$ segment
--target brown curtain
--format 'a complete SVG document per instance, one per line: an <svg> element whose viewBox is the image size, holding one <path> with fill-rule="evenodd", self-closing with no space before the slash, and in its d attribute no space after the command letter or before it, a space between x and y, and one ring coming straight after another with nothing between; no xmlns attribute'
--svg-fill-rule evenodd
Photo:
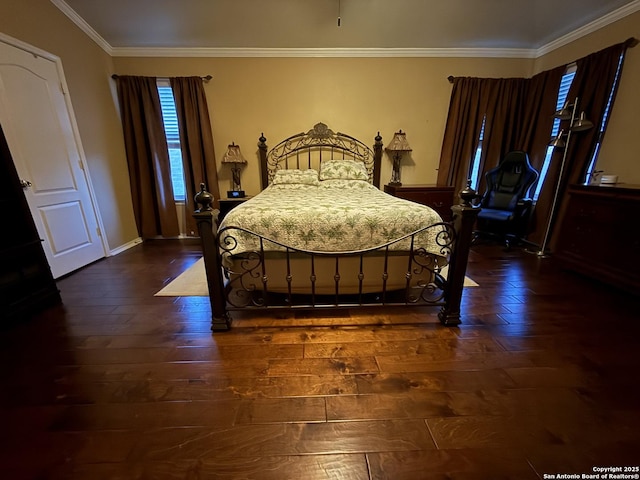
<svg viewBox="0 0 640 480"><path fill-rule="evenodd" d="M594 128L586 131L572 133L571 139L567 147L566 160L562 178L559 178L563 150L557 148L547 175L548 180L546 187L555 190L559 181L560 185L557 209L552 222L561 221L565 204L567 186L572 183L583 183L596 145L601 136L601 129L605 112L610 96L613 91L611 110L617 89L616 75L621 73L623 59L630 42L628 41L610 47L582 58L576 61L577 70L569 92L568 98L571 103L578 98L578 110L575 115L585 112L586 117L594 123ZM569 121L565 121L560 125L566 132L569 127ZM551 240L551 246L556 242L552 233ZM558 229L553 228L551 232L557 233ZM547 210L546 220L547 224L549 213Z"/></svg>
<svg viewBox="0 0 640 480"><path fill-rule="evenodd" d="M185 179L186 195L186 232L191 235L196 235L197 229L196 223L191 214L196 208L194 197L196 193L200 191L200 184L204 183L207 189L214 197L214 207L218 209L219 190L212 132L207 102L201 77L176 77L170 79L176 106Z"/></svg>
<svg viewBox="0 0 640 480"><path fill-rule="evenodd" d="M144 239L160 236L167 237L175 237L179 235L179 227L172 187L169 157L155 77L117 76L116 81L121 113L133 204L135 218L139 235Z"/></svg>
<svg viewBox="0 0 640 480"><path fill-rule="evenodd" d="M526 151L534 168L539 171L543 165L546 154L554 119L553 114L555 112L559 86L566 69L564 65L536 75L530 79L526 80L526 87L523 100L521 113L515 125L515 134L514 149Z"/></svg>
<svg viewBox="0 0 640 480"><path fill-rule="evenodd" d="M534 166L539 169L543 162L551 128L557 93L564 68L558 68L529 79L519 78L494 79L470 78L454 78L449 111L444 137L438 174L438 184L453 185L458 191L465 186L470 175L470 166L476 152L484 118L483 146L480 161L480 174L477 189L480 194L485 188L484 172L498 165L508 151L523 150L528 152ZM543 122L539 121L542 111Z"/></svg>
<svg viewBox="0 0 640 480"><path fill-rule="evenodd" d="M482 128L484 113L481 107L481 89L485 79L462 77L458 77L453 80L453 85L449 108L449 112L445 129L438 172L437 183L441 185L451 185L455 187L455 191L459 191L465 186L470 174L469 170L472 159L477 149L479 136Z"/></svg>
<svg viewBox="0 0 640 480"><path fill-rule="evenodd" d="M528 152L532 166L539 172L541 172L546 156L554 119L553 114L556 108L559 87L567 66L563 65L538 74L528 80L523 114L516 128L516 149ZM530 242L538 244L542 242L547 218L551 205L553 192L548 188L549 182L545 182L533 210L528 238Z"/></svg>
<svg viewBox="0 0 640 480"><path fill-rule="evenodd" d="M479 180L477 188L478 192L483 192L485 188L485 171L498 165L506 153L515 149L515 126L519 117L527 80L519 78L509 78L507 79L489 79L485 86L486 95L482 99L481 107L485 115L485 128L483 138L483 146L480 161L480 169Z"/></svg>
<svg viewBox="0 0 640 480"><path fill-rule="evenodd" d="M483 145L480 163L479 194L485 190L484 173L498 164L501 158L510 150L523 150L528 152L533 167L540 171L544 162L551 131L559 86L567 65L563 65L526 79L498 79L454 78L449 112L442 147L438 183L454 185L458 191L466 184L471 163L476 151L483 118L486 114ZM615 81L621 54L636 41L632 39L577 60L577 70L568 99L579 98L579 111L585 111L597 128L576 134L581 140L570 141L563 177L559 179L562 150L556 150L534 210L530 241L540 244L547 226L554 195L560 180L560 201L568 183L582 182L599 136L604 114ZM561 125L567 132L568 125Z"/></svg>
<svg viewBox="0 0 640 480"><path fill-rule="evenodd" d="M577 139L569 147L567 158L570 163L566 167L569 182L583 182L590 159L600 136L600 129L610 96L613 91L613 99L617 91L616 76L620 65L620 74L627 45L626 41L578 60L576 75L572 83L568 98L573 99L578 98L579 110L585 112L588 119L592 120L596 128L577 134Z"/></svg>

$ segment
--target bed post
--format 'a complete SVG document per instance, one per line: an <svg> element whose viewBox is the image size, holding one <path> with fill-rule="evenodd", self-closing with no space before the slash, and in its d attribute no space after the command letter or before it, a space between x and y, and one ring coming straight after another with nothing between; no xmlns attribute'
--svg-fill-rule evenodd
<svg viewBox="0 0 640 480"><path fill-rule="evenodd" d="M212 209L213 196L205 190L205 184L200 183L201 190L195 197L196 206L201 206L192 214L196 221L201 242L212 314L211 331L225 331L230 329L230 318L226 308L226 300L224 292L224 284L216 233L219 211Z"/></svg>
<svg viewBox="0 0 640 480"><path fill-rule="evenodd" d="M379 132L375 138L374 149L374 171L373 185L380 189L381 171L381 163L383 147L382 138Z"/></svg>
<svg viewBox="0 0 640 480"><path fill-rule="evenodd" d="M268 186L269 182L268 174L267 155L267 148L266 139L262 132L258 143L260 163L261 185L263 190Z"/></svg>
<svg viewBox="0 0 640 480"><path fill-rule="evenodd" d="M450 255L449 270L447 284L444 294L444 304L437 316L443 325L452 326L460 324L460 308L464 281L475 221L480 209L479 207L474 207L471 202L477 197L476 192L471 188L469 180L467 187L458 194L462 200L461 204L452 206L454 227L455 231L454 247Z"/></svg>

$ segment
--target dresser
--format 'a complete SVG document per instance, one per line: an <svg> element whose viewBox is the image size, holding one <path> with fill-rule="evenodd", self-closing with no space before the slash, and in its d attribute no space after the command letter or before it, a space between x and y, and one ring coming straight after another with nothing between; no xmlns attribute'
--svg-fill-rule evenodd
<svg viewBox="0 0 640 480"><path fill-rule="evenodd" d="M452 216L451 208L454 202L454 186L443 186L431 184L401 185L396 185L386 184L383 191L394 196L419 203L433 208L445 221L450 221Z"/></svg>
<svg viewBox="0 0 640 480"><path fill-rule="evenodd" d="M615 286L640 296L640 185L630 185L620 184L615 186L603 186L571 185L568 189L569 199L563 216L559 225L554 257L561 267L572 270Z"/></svg>

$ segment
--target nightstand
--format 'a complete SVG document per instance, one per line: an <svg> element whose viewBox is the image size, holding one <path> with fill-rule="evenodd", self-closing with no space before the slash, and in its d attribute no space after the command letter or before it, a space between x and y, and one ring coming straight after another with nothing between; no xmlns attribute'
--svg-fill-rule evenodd
<svg viewBox="0 0 640 480"><path fill-rule="evenodd" d="M248 196L241 198L219 198L219 222L221 222L228 213L234 208L244 202L253 197Z"/></svg>
<svg viewBox="0 0 640 480"><path fill-rule="evenodd" d="M405 185L394 185L386 184L384 187L384 192L400 198L412 201L432 208L442 217L444 221L450 221L452 216L451 207L454 202L454 187L429 184Z"/></svg>

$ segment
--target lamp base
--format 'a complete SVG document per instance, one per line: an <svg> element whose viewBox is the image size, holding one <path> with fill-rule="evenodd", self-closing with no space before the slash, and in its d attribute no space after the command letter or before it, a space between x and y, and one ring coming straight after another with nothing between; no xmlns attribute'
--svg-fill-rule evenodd
<svg viewBox="0 0 640 480"><path fill-rule="evenodd" d="M227 197L230 198L244 198L245 196L245 191L243 190L234 190L230 191L227 191Z"/></svg>
<svg viewBox="0 0 640 480"><path fill-rule="evenodd" d="M392 186L400 186L403 184L399 181L392 181L394 180L388 182L388 184Z"/></svg>

